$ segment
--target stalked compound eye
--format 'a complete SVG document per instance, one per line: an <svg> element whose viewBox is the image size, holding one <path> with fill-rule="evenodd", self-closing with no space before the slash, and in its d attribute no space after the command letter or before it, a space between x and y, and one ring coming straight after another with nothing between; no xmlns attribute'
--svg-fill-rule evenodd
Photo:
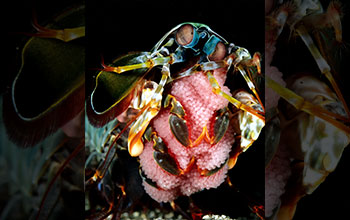
<svg viewBox="0 0 350 220"><path fill-rule="evenodd" d="M199 37L197 32L194 27L190 24L185 24L177 31L176 36L176 42L180 45L186 48L191 48L194 46L198 43Z"/></svg>
<svg viewBox="0 0 350 220"><path fill-rule="evenodd" d="M208 56L208 59L211 61L216 61L223 60L225 58L226 54L226 46L223 44L225 43L219 42L216 46L214 51Z"/></svg>
<svg viewBox="0 0 350 220"><path fill-rule="evenodd" d="M210 38L205 44L203 48L204 53L207 54L209 60L212 61L216 61L221 60L226 56L226 52L227 50L225 44L217 37L213 35Z"/></svg>

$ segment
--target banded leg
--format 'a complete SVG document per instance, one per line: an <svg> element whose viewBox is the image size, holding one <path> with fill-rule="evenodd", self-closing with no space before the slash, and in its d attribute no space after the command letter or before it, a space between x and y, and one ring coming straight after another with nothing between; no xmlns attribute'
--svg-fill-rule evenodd
<svg viewBox="0 0 350 220"><path fill-rule="evenodd" d="M326 110L319 106L313 104L307 101L302 97L298 95L292 91L280 85L273 80L267 76L266 77L266 85L272 89L277 93L289 103L295 107L297 109L318 117L330 123L336 127L346 132L346 133L350 133L350 128L346 126L342 123L335 119L346 120L348 119L344 117Z"/></svg>
<svg viewBox="0 0 350 220"><path fill-rule="evenodd" d="M239 111L238 116L239 125L241 133L240 144L242 152L245 152L258 138L260 134L262 129L265 125L265 121L258 118L249 112L245 111ZM241 101L242 103L260 111L262 110L262 106L257 102L253 95L245 91L239 91L234 97Z"/></svg>
<svg viewBox="0 0 350 220"><path fill-rule="evenodd" d="M135 118L130 120L120 132L116 132L118 127L120 126L120 123L117 123L114 128L110 131L110 133L107 137L103 146L105 148L109 147L105 157L105 158L99 165L93 176L88 180L87 180L85 184L88 185L94 182L100 182L104 177L114 158L116 154L117 141L125 131L135 120L138 116L137 114Z"/></svg>
<svg viewBox="0 0 350 220"><path fill-rule="evenodd" d="M158 85L154 90L154 92L149 93L150 101L142 108L140 116L136 120L130 129L128 140L128 150L131 156L136 157L142 153L144 146L142 142L142 137L146 129L150 122L158 113L161 107L162 96L163 88L166 83L168 78L170 77L169 64L164 64L162 71L162 77Z"/></svg>
<svg viewBox="0 0 350 220"><path fill-rule="evenodd" d="M265 111L264 106L256 90L254 83L251 81L253 81L252 77L247 75L245 71L242 67L238 67L237 69L239 70L241 74L244 78L246 81L248 86L255 96L259 102L263 110L264 113Z"/></svg>
<svg viewBox="0 0 350 220"><path fill-rule="evenodd" d="M33 20L32 24L34 28L39 32L37 33L31 34L27 34L29 35L44 38L53 38L64 41L64 42L68 42L85 36L85 28L84 26L75 28L57 29L52 29L46 28L38 24L37 19L35 14L33 14Z"/></svg>
<svg viewBox="0 0 350 220"><path fill-rule="evenodd" d="M323 58L318 49L314 43L311 37L308 33L306 29L303 25L299 25L296 29L297 32L302 39L314 58L322 74L324 74L331 84L338 97L343 104L343 105L348 116L350 119L350 111L340 90L334 78L331 73L331 69L330 67L324 58ZM344 120L349 122L349 119Z"/></svg>
<svg viewBox="0 0 350 220"><path fill-rule="evenodd" d="M230 95L222 91L217 81L212 74L212 71L206 71L207 76L211 85L213 89L212 90L214 93L223 97L226 99L236 107L239 109L246 111L252 114L258 118L264 121L265 121L265 117L263 116L264 112L257 110L249 106L234 98Z"/></svg>
<svg viewBox="0 0 350 220"><path fill-rule="evenodd" d="M230 64L233 62L234 67L239 71L247 83L247 84L249 88L253 93L259 102L264 111L265 111L264 106L256 90L255 84L252 82L254 81L250 72L249 68L256 67L257 69L257 73L261 75L260 54L258 53L254 53L253 58L251 56L249 52L244 48L239 48L235 53L236 57L233 61L233 57L229 57L228 62ZM244 69L246 68L248 72L248 74Z"/></svg>
<svg viewBox="0 0 350 220"><path fill-rule="evenodd" d="M213 92L225 98L229 101L239 109L243 110L245 111L240 111L238 116L239 124L241 132L241 141L240 145L243 152L247 150L251 145L255 141L256 141L261 132L261 131L265 124L265 117L259 114L264 112L263 111L262 107L251 94L243 91L239 92L233 97L223 92L220 87L218 83L211 73L210 71L206 71L207 75L210 82L213 88ZM236 160L239 154L235 155L230 159L229 164L234 165Z"/></svg>
<svg viewBox="0 0 350 220"><path fill-rule="evenodd" d="M103 70L103 71L110 72L114 72L120 74L124 72L138 69L145 68L151 69L152 68L156 66L162 66L178 62L182 59L176 58L175 54L170 54L169 56L161 57L156 57L152 58L151 56L144 62L140 62L140 63L123 66L111 67L113 66L108 66L103 63L102 62Z"/></svg>
<svg viewBox="0 0 350 220"><path fill-rule="evenodd" d="M225 60L221 60L219 61L210 61L199 64L198 63L193 66L185 71L177 74L178 75L174 78L170 79L170 81L172 81L195 74L202 71L208 71L215 70L221 68L226 68L229 66L227 62Z"/></svg>

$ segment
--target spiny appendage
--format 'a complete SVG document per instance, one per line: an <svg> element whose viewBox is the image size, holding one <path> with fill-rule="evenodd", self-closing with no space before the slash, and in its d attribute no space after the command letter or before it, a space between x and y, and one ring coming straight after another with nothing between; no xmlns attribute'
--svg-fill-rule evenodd
<svg viewBox="0 0 350 220"><path fill-rule="evenodd" d="M238 70L241 74L245 80L249 88L253 93L259 102L263 109L262 114L264 114L265 110L262 102L256 89L256 87L252 72L253 67L255 69L257 74L261 74L261 67L260 63L261 57L260 53L254 53L253 57L252 57L247 49L240 47L225 59L228 65L228 69L232 64L234 66L235 70Z"/></svg>
<svg viewBox="0 0 350 220"><path fill-rule="evenodd" d="M128 65L123 66L119 66L115 67L106 65L102 60L102 63L101 64L103 68L102 71L110 72L114 72L120 74L128 71L140 69L144 68L151 69L156 66L164 66L164 65L173 63L175 58L173 54L168 55L170 56L162 57L149 57L145 62Z"/></svg>
<svg viewBox="0 0 350 220"><path fill-rule="evenodd" d="M240 111L238 115L239 124L241 132L241 148L243 152L247 150L258 138L260 134L262 129L265 125L265 120L263 120L246 111ZM254 96L247 92L243 91L238 91L240 92L236 93L234 97L241 101L242 103L260 111L262 111L262 107L257 101L254 97Z"/></svg>
<svg viewBox="0 0 350 220"><path fill-rule="evenodd" d="M350 128L345 125L339 121L335 119L335 115L337 117L339 117L334 114L326 110L319 106L315 105L314 105L292 91L284 87L283 87L270 78L266 76L266 85L271 88L282 97L289 103L295 107L297 109L305 112L312 115L316 116L325 120L332 124L336 127L346 132L346 133L350 133Z"/></svg>
<svg viewBox="0 0 350 220"><path fill-rule="evenodd" d="M110 131L105 140L103 146L103 148L108 149L106 153L105 158L99 165L94 174L88 181L87 179L86 185L91 184L94 182L100 182L104 177L108 169L116 154L117 148L117 142L126 129L128 128L133 121L131 119L126 125L120 132L118 131L120 127L119 127L121 123L117 123Z"/></svg>
<svg viewBox="0 0 350 220"><path fill-rule="evenodd" d="M292 22L293 23L292 19L290 19L291 15L295 13L296 9L296 5L291 1L288 1L280 6L279 8L275 10L267 16L266 15L265 22L265 28L266 26L265 37L266 37L265 42L272 43L276 42L277 39L282 32L287 21L290 23Z"/></svg>
<svg viewBox="0 0 350 220"><path fill-rule="evenodd" d="M342 11L342 7L339 1L332 1L329 5L326 12L313 14L303 17L296 25L296 27L300 25L302 25L308 30L311 32L316 30L319 31L325 28L333 28L335 35L336 41L340 43L342 42L342 27L341 23Z"/></svg>
<svg viewBox="0 0 350 220"><path fill-rule="evenodd" d="M250 113L264 121L265 121L264 112L257 110L241 102L230 95L222 91L217 81L212 74L212 72L211 71L207 71L206 73L210 83L213 89L212 90L214 93L223 97L229 101L231 103L237 108L242 110L250 112Z"/></svg>
<svg viewBox="0 0 350 220"><path fill-rule="evenodd" d="M299 25L301 26L298 26L297 31L314 58L322 74L324 74L326 77L330 82L337 95L343 104L348 116L349 118L350 116L350 111L340 90L331 72L331 69L327 62L320 53L318 49L314 43L311 37L306 29L303 25Z"/></svg>
<svg viewBox="0 0 350 220"><path fill-rule="evenodd" d="M156 88L153 88L154 92L148 93L150 97L145 99L150 100L142 109L139 115L130 130L128 140L128 149L131 156L136 157L142 153L144 146L142 141L142 137L147 127L152 119L157 115L161 108L162 95L164 86L165 85L170 74L168 65L164 65L162 72L163 73L160 82Z"/></svg>
<svg viewBox="0 0 350 220"><path fill-rule="evenodd" d="M161 137L159 137L157 133L151 128L153 127L149 127L146 131L144 135L145 139L150 142L151 140L153 143L153 151L154 149L153 156L154 160L156 161L159 166L160 167L165 171L173 175L178 176L186 174L192 167L193 166L195 162L195 158L193 156L192 158L186 169L181 169L178 164L176 160L169 154L167 146L166 146Z"/></svg>
<svg viewBox="0 0 350 220"><path fill-rule="evenodd" d="M41 26L38 22L35 14L33 14L32 23L33 27L39 32L31 34L27 33L27 35L29 35L42 38L52 38L64 41L64 42L68 42L85 36L85 26L74 28L56 29L52 29Z"/></svg>

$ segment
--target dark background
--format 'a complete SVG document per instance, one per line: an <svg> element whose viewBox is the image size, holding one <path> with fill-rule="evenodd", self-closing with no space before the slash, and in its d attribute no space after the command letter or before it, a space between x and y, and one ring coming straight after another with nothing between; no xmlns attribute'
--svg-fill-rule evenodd
<svg viewBox="0 0 350 220"><path fill-rule="evenodd" d="M51 22L53 18L68 9L84 2L80 0L54 0L50 1L40 0L16 0L3 2L1 8L2 10L1 15L2 53L3 53L1 65L2 69L0 75L0 95L9 92L13 81L21 66L21 53L24 45L30 37L25 35L28 33L36 33L31 23L32 22L34 10L39 24L43 26ZM69 218L77 219L82 218L84 210L84 195L82 191L67 191L66 188L62 187L60 198L63 198L64 208L60 210L56 210L60 219ZM67 175L71 175L76 181L76 186L83 188L83 178L82 171L84 155L80 154L72 160L75 161L81 161L75 165L81 169L75 169L70 173L71 170L67 169L60 175L59 182L63 179L67 181ZM51 162L57 162L58 157L64 159L68 153L75 149L76 143L71 143L71 149L68 144L63 147L47 160ZM47 179L42 178L36 186L32 184L33 201L28 202L36 205L40 202L38 194L39 187L46 187ZM20 203L17 203L12 210L11 218L29 219L28 210L21 210ZM2 193L7 190L4 186L1 191L0 200L0 215L8 201L10 201L9 196L13 195L13 192ZM18 147L13 143L1 147L12 148ZM14 168L11 172L7 171L5 175L13 175ZM50 203L50 198L45 200L45 204ZM5 141L1 140L0 143L9 143ZM7 179L3 176L0 176L0 179ZM28 169L33 169L32 166L28 166ZM60 202L54 204L58 207ZM4 128L0 132L6 132ZM4 105L1 100L0 105ZM32 162L37 164L37 160ZM50 217L56 216L55 213ZM1 116L4 113L0 112ZM4 167L3 164L0 169ZM17 172L14 176L18 175ZM34 210L29 210L31 212Z"/></svg>
<svg viewBox="0 0 350 220"><path fill-rule="evenodd" d="M344 151L341 159L335 171L331 173L321 185L312 194L302 198L298 204L296 213L293 219L346 219L348 214L348 210L350 206L350 180L348 176L350 164L350 150L348 146ZM285 28L276 44L276 51L272 65L277 67L286 77L298 72L309 72L319 77L321 73L310 52L300 38L294 36L290 37L288 28ZM350 5L348 1L340 1L342 4L343 15L342 19L343 35L343 44L334 45L334 47L341 47L340 52L336 58L336 62L340 62L338 73L336 80L348 105L350 104L349 73L350 47L350 34L349 30L350 26ZM330 1L321 0L323 7L326 10ZM320 78L325 82L327 82L324 76Z"/></svg>
<svg viewBox="0 0 350 220"><path fill-rule="evenodd" d="M97 73L96 68L101 68L101 55L107 63L119 56L132 51L149 51L160 39L164 34L177 25L183 22L195 22L204 23L228 41L248 49L252 54L257 51L263 55L264 49L264 2L259 0L253 1L216 1L208 3L201 1L143 1L139 0L131 1L100 1L95 0L86 2L86 55L87 59L86 70L86 98L90 94L94 81L93 76ZM229 172L230 178L237 188L231 189L224 184L217 189L206 190L201 193L194 195L194 199L200 207L218 214L225 214L234 217L250 215L248 197L257 202L263 203L264 185L264 134L262 133L258 141L245 153L239 157L236 167ZM6 54L4 66L6 70L1 74L2 78L0 83L1 93L8 91L14 78L20 67L21 48L27 38L18 32L36 33L31 24L33 10L35 10L39 24L44 26L52 16L72 5L82 2L69 0L55 1L46 1L42 0L30 1L17 0L8 2L3 6L2 21L6 38L4 54ZM79 208L76 212L82 212Z"/></svg>
<svg viewBox="0 0 350 220"><path fill-rule="evenodd" d="M131 51L149 51L158 41L162 36L179 23L190 21L204 23L227 40L248 49L253 54L256 50L264 55L264 1L257 0L253 1L242 0L232 1L213 1L209 3L202 1L143 1L139 0L131 1L100 1L95 0L87 2L87 15L86 39L87 46L86 87L87 97L94 83L93 77L96 73L96 68L100 68L102 55L107 63L121 55ZM33 31L30 23L33 7L37 11L39 23L43 22L60 8L64 8L73 2L80 2L67 0L57 1L17 1L7 1L3 6L2 21L6 42L3 41L5 58L0 86L2 93L6 90L12 81L18 68L15 64L19 57L17 48L23 37L12 33L19 32ZM343 156L335 172L331 173L324 183L310 196L303 198L299 203L295 219L340 219L347 215L347 210L350 205L350 181L347 177L350 160L349 149L345 149ZM239 157L236 167L230 171L231 179L241 192L263 201L264 183L264 148L263 133L258 141L246 152ZM230 213L237 213L242 209L246 209L247 203L244 196L236 194L226 194L225 189L213 190L203 192L203 198L209 198L207 206L218 209L221 207ZM288 63L282 63L276 64L282 72L287 73L298 69L307 68L315 71L315 65L307 49L300 49L299 51L289 52ZM350 100L347 78L349 54L349 45L342 55L343 80L339 82L346 100ZM343 37L346 44L350 44L349 29L349 2L344 1ZM227 202L222 196L230 195ZM289 48L296 47L292 43ZM287 54L279 54L282 58Z"/></svg>
<svg viewBox="0 0 350 220"><path fill-rule="evenodd" d="M32 25L33 12L35 13L39 24L45 26L54 17L60 13L76 5L83 4L84 0L53 0L49 1L41 0L15 0L13 1L7 1L3 3L1 17L1 22L2 28L1 32L4 40L2 45L3 49L2 51L4 55L2 61L2 68L0 86L0 93L2 93L9 89L20 67L21 50L25 43L30 38L23 33L36 33Z"/></svg>
<svg viewBox="0 0 350 220"><path fill-rule="evenodd" d="M132 51L150 51L157 42L170 30L177 25L184 22L196 22L205 24L228 41L240 46L247 48L252 54L257 51L263 54L264 48L264 4L260 1L246 1L242 0L236 1L214 1L209 3L204 1L144 1L140 0L132 1L95 1L87 2L87 76L86 80L88 84L92 75L96 74L96 68L101 68L101 56L103 56L106 63L110 62L119 56ZM87 86L87 90L92 88Z"/></svg>
<svg viewBox="0 0 350 220"><path fill-rule="evenodd" d="M96 68L101 68L101 55L107 64L116 58L131 51L150 51L157 42L170 30L177 25L184 22L196 22L205 24L228 41L248 49L253 56L254 51L264 54L264 1L248 1L244 0L232 1L145 1L138 0L134 1L95 1L87 1L87 43L86 98L90 94L95 82ZM231 180L237 188L232 190L224 184L217 189L209 190L193 195L194 202L206 211L211 211L217 214L225 214L234 217L248 216L251 212L248 207L248 197L256 202L264 203L264 130L258 141L239 157L237 164L229 173ZM238 74L234 79L241 80Z"/></svg>

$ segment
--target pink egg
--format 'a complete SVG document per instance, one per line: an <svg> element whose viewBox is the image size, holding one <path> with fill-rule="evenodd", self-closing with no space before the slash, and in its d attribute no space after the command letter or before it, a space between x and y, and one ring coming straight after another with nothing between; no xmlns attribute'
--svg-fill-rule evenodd
<svg viewBox="0 0 350 220"><path fill-rule="evenodd" d="M171 201L179 196L184 195L188 196L204 189L216 188L224 182L228 169L227 162L232 145L234 141L233 129L230 127L220 142L214 145L208 143L203 140L200 144L191 148L181 145L171 132L169 122L170 109L164 109L155 117L151 124L159 136L167 146L169 154L173 156L179 167L186 172L178 176L168 173L159 166L153 158L153 143L146 143L144 151L140 156L140 163L143 171L147 177L157 184L158 188L152 186L145 182L143 184L147 193L154 199L159 202L166 202ZM226 99L212 92L212 88L207 77L204 73L200 72L178 80L173 84L170 92L182 105L186 113L185 119L190 132L191 141L195 141L202 132L205 125L210 129L210 124L217 110L225 107L229 104ZM214 76L219 83L223 91L230 94L230 89L223 85L226 79L226 73L225 69L214 70ZM201 175L201 170L212 170L216 168L221 168L217 172L209 176ZM190 167L191 158L195 157L195 163Z"/></svg>

